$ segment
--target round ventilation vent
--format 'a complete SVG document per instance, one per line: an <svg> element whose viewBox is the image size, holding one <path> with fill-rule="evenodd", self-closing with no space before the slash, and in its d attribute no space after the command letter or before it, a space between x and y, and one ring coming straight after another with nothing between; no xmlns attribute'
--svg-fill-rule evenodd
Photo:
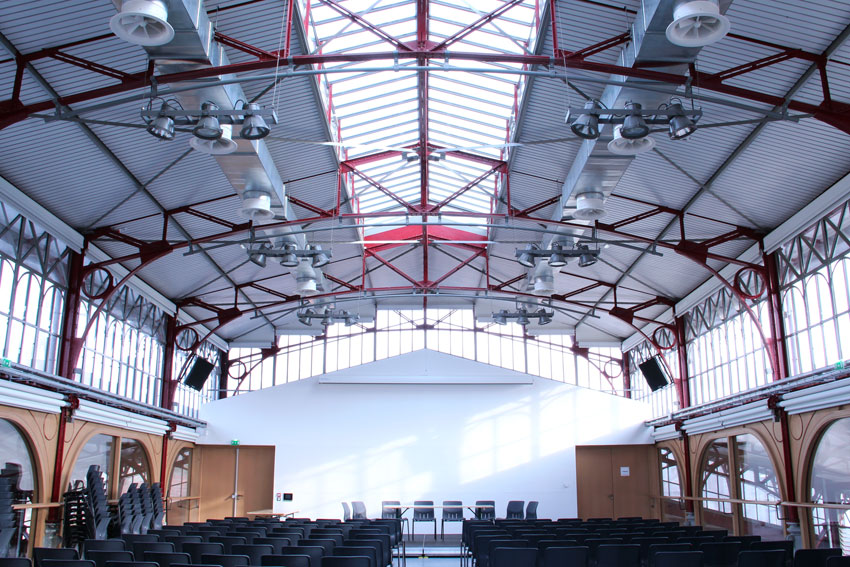
<svg viewBox="0 0 850 567"><path fill-rule="evenodd" d="M637 155L651 150L655 145L655 140L649 136L645 136L640 138L630 139L622 137L621 131L621 127L617 126L614 131L614 138L608 143L607 148L611 153L619 155Z"/></svg>
<svg viewBox="0 0 850 567"><path fill-rule="evenodd" d="M144 46L157 46L169 43L175 35L174 29L167 21L168 12L163 0L124 0L120 12L112 17L110 21L110 26L113 32L120 38L128 42Z"/></svg>
<svg viewBox="0 0 850 567"><path fill-rule="evenodd" d="M717 0L684 0L675 5L673 22L666 28L666 36L671 43L685 47L702 47L717 42L727 34L730 28L730 20L720 12Z"/></svg>
<svg viewBox="0 0 850 567"><path fill-rule="evenodd" d="M222 134L220 138L213 140L208 140L195 137L192 137L189 142L192 148L201 152L213 155L223 155L232 153L236 151L238 146L236 142L232 140L232 125L226 124L221 124Z"/></svg>
<svg viewBox="0 0 850 567"><path fill-rule="evenodd" d="M578 195L576 201L576 210L573 217L582 220L596 220L605 216L604 201L604 197L602 193L598 192L587 192Z"/></svg>
<svg viewBox="0 0 850 567"><path fill-rule="evenodd" d="M253 221L268 219L273 218L274 214L271 209L271 198L268 193L261 191L247 191L243 193L242 204L240 212L243 217Z"/></svg>

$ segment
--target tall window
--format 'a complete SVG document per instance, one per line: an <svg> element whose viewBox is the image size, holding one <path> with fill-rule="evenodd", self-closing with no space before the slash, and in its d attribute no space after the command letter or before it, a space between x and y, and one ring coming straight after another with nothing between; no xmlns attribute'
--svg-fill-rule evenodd
<svg viewBox="0 0 850 567"><path fill-rule="evenodd" d="M751 502L742 504L742 535L760 535L764 541L782 539L784 535L783 529L777 506L766 504L767 502L780 502L782 498L777 475L769 455L759 440L753 435L748 434L735 437L737 476L739 484L739 499ZM752 503L760 502L765 504Z"/></svg>
<svg viewBox="0 0 850 567"><path fill-rule="evenodd" d="M141 484L150 482L150 473L148 460L143 447L138 441L130 439L122 439L121 444L121 451L119 465L119 482L118 493L123 494L134 483L140 486Z"/></svg>
<svg viewBox="0 0 850 567"><path fill-rule="evenodd" d="M55 373L57 365L62 313L67 282L67 248L42 229L22 216L5 203L0 203L0 353L3 357L38 370Z"/></svg>
<svg viewBox="0 0 850 567"><path fill-rule="evenodd" d="M707 448L701 471L701 497L705 500L701 501L702 511L702 525L708 528L725 529L732 533L734 524L732 506L727 500L733 497L730 486L731 470L728 440L723 438L716 440Z"/></svg>
<svg viewBox="0 0 850 567"><path fill-rule="evenodd" d="M192 501L187 498L191 496L191 476L193 453L192 448L184 448L177 455L169 483L168 495L170 499L168 511L168 523L172 525L182 524L190 520L190 512L193 506Z"/></svg>
<svg viewBox="0 0 850 567"><path fill-rule="evenodd" d="M681 521L685 520L685 509L683 501L678 499L684 494L681 487L680 472L673 451L667 448L660 448L659 455L662 495L662 515L664 521Z"/></svg>
<svg viewBox="0 0 850 567"><path fill-rule="evenodd" d="M816 547L840 547L845 555L850 555L850 417L833 422L821 436L811 465L810 488L810 502L832 505L812 510L812 523L814 540Z"/></svg>

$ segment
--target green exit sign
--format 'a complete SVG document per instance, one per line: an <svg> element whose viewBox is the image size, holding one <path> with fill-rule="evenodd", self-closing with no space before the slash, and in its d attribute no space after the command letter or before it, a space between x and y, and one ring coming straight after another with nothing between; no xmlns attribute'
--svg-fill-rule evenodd
<svg viewBox="0 0 850 567"><path fill-rule="evenodd" d="M233 446L237 446L239 445L239 441L238 439L234 439L230 441L230 445Z"/></svg>

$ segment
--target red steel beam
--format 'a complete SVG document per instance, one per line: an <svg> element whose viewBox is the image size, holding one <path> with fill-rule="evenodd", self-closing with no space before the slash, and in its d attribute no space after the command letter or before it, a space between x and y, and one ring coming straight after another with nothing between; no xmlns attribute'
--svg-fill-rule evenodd
<svg viewBox="0 0 850 567"><path fill-rule="evenodd" d="M362 179L404 207L407 211L413 213L417 212L417 208L413 205L407 202L390 190L364 173L354 168L349 168L349 171Z"/></svg>
<svg viewBox="0 0 850 567"><path fill-rule="evenodd" d="M260 60L276 60L285 54L278 52L270 52L254 46L218 32L215 32L215 40L222 44L251 55Z"/></svg>
<svg viewBox="0 0 850 567"><path fill-rule="evenodd" d="M327 217L333 217L335 212L326 210L306 202L291 195L287 195L288 200L293 204L310 211L320 216Z"/></svg>
<svg viewBox="0 0 850 567"><path fill-rule="evenodd" d="M86 59L65 53L60 51L56 51L50 55L51 58L91 71L123 81L130 77L130 74Z"/></svg>
<svg viewBox="0 0 850 567"><path fill-rule="evenodd" d="M627 32L605 40L598 43L576 51L570 52L569 58L574 59L582 59L591 56L627 42L631 39L631 34Z"/></svg>
<svg viewBox="0 0 850 567"><path fill-rule="evenodd" d="M825 101L818 105L795 100L788 101L783 97L745 88L728 85L713 75L699 72L689 76L666 73L650 69L633 68L569 58L571 51L557 51L553 57L546 55L473 53L460 52L451 54L451 60L459 61L497 62L547 66L551 64L567 68L639 78L679 86L687 84L698 84L702 89L780 107L785 106L791 110L811 114L817 119L850 134L850 105L833 101L831 107ZM44 100L26 105L15 99L0 101L0 129L27 118L30 114L53 109L57 105L70 105L137 89L149 88L152 78L145 71L131 75L119 84L81 92L53 99ZM297 55L286 58L286 65L320 65L335 62L351 62L427 58L444 58L444 54L431 51L401 51L397 52L381 52ZM157 76L152 79L161 85L274 68L281 59L236 63L224 66L203 68Z"/></svg>
<svg viewBox="0 0 850 567"><path fill-rule="evenodd" d="M486 252L483 250L479 250L466 259L461 262L435 281L429 283L429 287L435 287L457 272L461 269L469 264L470 262L483 255Z"/></svg>
<svg viewBox="0 0 850 567"><path fill-rule="evenodd" d="M416 287L421 287L424 285L410 276L400 269L368 248L364 250L365 255L376 259L384 265L402 277Z"/></svg>
<svg viewBox="0 0 850 567"><path fill-rule="evenodd" d="M439 203L434 205L433 209L438 210L468 191L480 184L481 182L492 174L503 170L502 166L494 166L493 168L483 173L478 177L459 189Z"/></svg>

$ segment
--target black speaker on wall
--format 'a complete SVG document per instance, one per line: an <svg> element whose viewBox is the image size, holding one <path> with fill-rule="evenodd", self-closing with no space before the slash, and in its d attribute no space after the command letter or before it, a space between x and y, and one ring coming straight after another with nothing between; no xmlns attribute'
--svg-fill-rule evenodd
<svg viewBox="0 0 850 567"><path fill-rule="evenodd" d="M196 357L195 361L184 381L185 385L196 390L200 391L203 387L210 374L214 367L214 364L201 357Z"/></svg>
<svg viewBox="0 0 850 567"><path fill-rule="evenodd" d="M668 373L666 367L660 359L656 356L649 359L639 364L640 370L649 386L653 392L658 390L668 385L671 381Z"/></svg>

